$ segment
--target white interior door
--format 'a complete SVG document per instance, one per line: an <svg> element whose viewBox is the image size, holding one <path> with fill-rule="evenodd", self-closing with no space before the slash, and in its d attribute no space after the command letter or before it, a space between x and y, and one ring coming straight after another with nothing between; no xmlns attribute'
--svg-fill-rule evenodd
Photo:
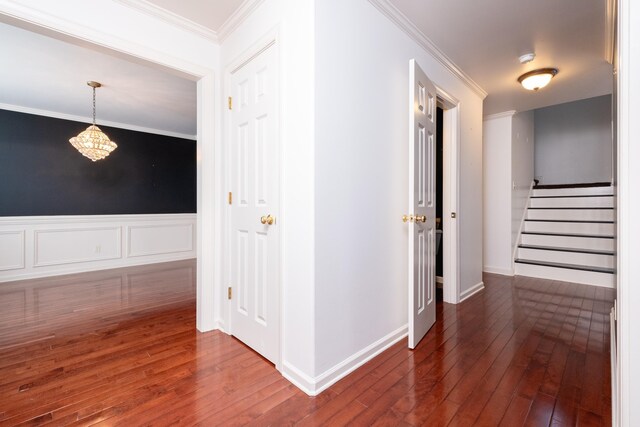
<svg viewBox="0 0 640 427"><path fill-rule="evenodd" d="M410 116L409 179L409 214L403 218L409 227L409 263L408 268L409 322L409 348L415 348L434 323L436 318L435 273L435 239L436 235L435 218L435 155L436 133L436 88L413 58L410 62Z"/></svg>
<svg viewBox="0 0 640 427"><path fill-rule="evenodd" d="M231 74L230 125L230 152L229 177L231 193L229 203L229 260L231 293L230 306L230 333L272 362L277 363L279 348L279 235L278 231L279 209L279 148L277 130L277 80L275 47L271 45Z"/></svg>

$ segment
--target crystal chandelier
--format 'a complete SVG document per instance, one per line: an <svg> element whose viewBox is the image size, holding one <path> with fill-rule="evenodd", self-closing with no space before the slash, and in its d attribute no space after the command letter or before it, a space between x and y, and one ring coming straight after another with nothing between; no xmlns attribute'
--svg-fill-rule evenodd
<svg viewBox="0 0 640 427"><path fill-rule="evenodd" d="M87 85L93 88L93 124L77 136L70 139L69 142L84 156L94 161L103 159L116 149L117 145L112 141L96 125L96 100L96 88L102 87L101 83L93 81L88 81Z"/></svg>

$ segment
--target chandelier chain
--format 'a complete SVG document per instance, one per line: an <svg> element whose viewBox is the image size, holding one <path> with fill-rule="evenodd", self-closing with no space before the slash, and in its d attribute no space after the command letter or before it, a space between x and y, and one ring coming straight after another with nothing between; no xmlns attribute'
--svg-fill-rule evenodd
<svg viewBox="0 0 640 427"><path fill-rule="evenodd" d="M97 88L93 87L93 125L96 125L96 89Z"/></svg>

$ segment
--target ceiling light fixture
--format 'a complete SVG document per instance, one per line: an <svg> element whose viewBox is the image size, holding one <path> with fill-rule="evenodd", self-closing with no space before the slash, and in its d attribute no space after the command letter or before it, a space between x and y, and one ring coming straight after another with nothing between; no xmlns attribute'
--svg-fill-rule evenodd
<svg viewBox="0 0 640 427"><path fill-rule="evenodd" d="M542 68L544 69L539 69L528 72L522 75L518 78L518 82L526 89L529 90L537 91L541 88L545 87L558 72L558 69L554 68Z"/></svg>
<svg viewBox="0 0 640 427"><path fill-rule="evenodd" d="M70 139L69 142L84 156L94 161L103 159L116 149L117 145L105 134L96 126L96 88L102 87L101 83L93 81L88 81L87 85L93 88L93 124L77 136Z"/></svg>

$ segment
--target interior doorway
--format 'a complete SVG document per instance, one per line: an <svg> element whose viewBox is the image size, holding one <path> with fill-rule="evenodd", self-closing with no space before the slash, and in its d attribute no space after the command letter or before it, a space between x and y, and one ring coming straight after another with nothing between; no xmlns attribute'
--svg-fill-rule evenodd
<svg viewBox="0 0 640 427"><path fill-rule="evenodd" d="M214 70L207 61L197 62L190 62L176 49L156 50L148 47L134 36L118 34L96 27L90 29L76 21L70 20L60 20L56 16L43 11L36 12L30 8L13 8L9 5L0 10L0 21L25 29L77 44L89 46L93 49L162 69L197 82L197 231L197 277L196 328L202 332L216 329L219 316L216 295L222 294L221 278L222 240L219 233L214 234L221 226L222 198L214 196L219 193L218 185L222 180L222 168L215 167L221 156L221 149L214 126L217 91Z"/></svg>
<svg viewBox="0 0 640 427"><path fill-rule="evenodd" d="M436 269L437 301L442 300L443 276L443 242L442 236L443 232L442 228L443 206L443 134L441 131L436 133ZM440 131L443 127L443 116L444 110L438 105L436 112L436 119L437 127Z"/></svg>
<svg viewBox="0 0 640 427"><path fill-rule="evenodd" d="M459 101L437 86L437 107L436 114L437 124L436 193L437 206L436 211L436 243L437 247L436 258L436 272L438 288L442 287L442 298L444 302L456 304L460 302L459 269L459 236L458 215L459 193L459 133Z"/></svg>

